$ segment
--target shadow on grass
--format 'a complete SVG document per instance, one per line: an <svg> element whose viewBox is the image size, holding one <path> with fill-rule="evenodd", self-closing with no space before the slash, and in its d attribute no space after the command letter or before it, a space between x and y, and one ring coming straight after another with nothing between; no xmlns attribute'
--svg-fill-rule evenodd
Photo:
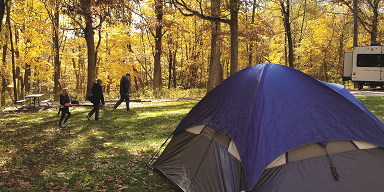
<svg viewBox="0 0 384 192"><path fill-rule="evenodd" d="M70 128L60 128L56 126L59 118L56 110L48 112L8 114L0 117L0 143L0 191L20 190L55 191L82 191L86 190L93 191L101 190L114 191L182 191L157 171L145 165L162 143L173 131L184 116L198 102L173 102L162 104L154 104L135 108L128 112L120 108L115 112L108 110L100 110L101 121L89 121L84 117L91 109L80 110L71 110L72 115L69 120Z"/></svg>

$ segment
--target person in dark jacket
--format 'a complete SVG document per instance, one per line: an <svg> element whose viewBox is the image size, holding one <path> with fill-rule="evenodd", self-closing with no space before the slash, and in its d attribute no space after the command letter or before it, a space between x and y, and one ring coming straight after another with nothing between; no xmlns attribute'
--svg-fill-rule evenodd
<svg viewBox="0 0 384 192"><path fill-rule="evenodd" d="M71 106L71 102L69 96L69 89L67 88L63 88L61 93L60 96L60 109L62 113L58 126L61 127L65 127L63 126L69 127L69 124L68 126L67 121L71 115L70 111L69 110L69 106ZM63 124L62 126L62 122L63 122L64 126ZM64 119L64 123L63 121Z"/></svg>
<svg viewBox="0 0 384 192"><path fill-rule="evenodd" d="M104 99L102 88L102 81L101 79L97 79L97 83L94 83L91 93L92 93L92 97L90 100L93 104L93 109L86 115L86 119L91 120L92 115L95 113L95 120L101 120L99 117L100 102L103 106L105 104Z"/></svg>
<svg viewBox="0 0 384 192"><path fill-rule="evenodd" d="M123 75L120 81L120 100L114 105L113 112L125 99L127 111L129 111L130 110L129 105L129 95L130 81L130 77L131 77L130 73L127 73L124 77Z"/></svg>

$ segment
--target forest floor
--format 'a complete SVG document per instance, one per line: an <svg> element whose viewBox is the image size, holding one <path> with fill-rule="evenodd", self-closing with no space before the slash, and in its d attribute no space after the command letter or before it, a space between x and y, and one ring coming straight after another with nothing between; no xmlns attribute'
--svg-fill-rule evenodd
<svg viewBox="0 0 384 192"><path fill-rule="evenodd" d="M149 191L164 192L177 192L182 191L170 181L160 172L150 166L152 157L158 152L159 148L171 134L179 123L200 98L182 98L178 99L156 100L149 102L131 102L131 110L127 112L123 103L114 113L111 109L115 102L107 102L106 106L100 110L101 121L88 120L84 117L90 110L92 106L74 106L70 108L72 114L68 121L69 127L58 127L57 102L54 107L40 109L36 111L14 112L5 113L0 116L0 191L126 191L145 192Z"/></svg>

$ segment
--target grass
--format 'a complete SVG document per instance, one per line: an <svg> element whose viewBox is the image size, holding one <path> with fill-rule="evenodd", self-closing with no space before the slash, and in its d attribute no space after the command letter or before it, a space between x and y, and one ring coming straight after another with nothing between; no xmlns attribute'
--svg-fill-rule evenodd
<svg viewBox="0 0 384 192"><path fill-rule="evenodd" d="M12 190L21 191L120 191L180 191L180 189L163 176L160 172L145 165L175 128L181 120L198 101L185 101L183 102L161 102L147 103L143 106L133 107L131 111L127 112L122 108L118 108L116 112L107 109L99 111L102 121L87 121L85 115L91 110L84 108L71 108L72 115L69 121L70 128L60 128L56 127L59 117L56 110L49 112L5 114L0 116L0 167L0 191L8 191Z"/></svg>
<svg viewBox="0 0 384 192"><path fill-rule="evenodd" d="M357 97L370 111L382 121L384 120L384 113L383 115L384 109L384 97L378 96L373 96L375 97L370 96L366 96L364 97Z"/></svg>
<svg viewBox="0 0 384 192"><path fill-rule="evenodd" d="M175 192L182 191L158 171L153 169L146 164L161 145L173 131L181 120L198 101L181 101L177 102L159 102L147 103L134 107L128 113L121 107L115 113L108 109L101 109L100 114L102 121L87 121L85 117L91 108L71 108L72 116L69 121L70 128L60 128L56 127L59 117L56 110L49 112L4 114L0 115L0 191L132 191L139 192L144 191ZM359 97L357 98L381 120L384 118L383 111L384 97Z"/></svg>

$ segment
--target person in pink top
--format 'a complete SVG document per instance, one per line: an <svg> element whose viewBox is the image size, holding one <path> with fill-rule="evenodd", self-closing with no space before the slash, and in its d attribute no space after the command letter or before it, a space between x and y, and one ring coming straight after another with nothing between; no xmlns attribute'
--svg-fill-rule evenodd
<svg viewBox="0 0 384 192"><path fill-rule="evenodd" d="M69 124L68 126L67 121L71 115L70 111L69 110L69 106L71 106L71 102L69 96L69 92L68 88L63 88L60 97L60 105L61 109L60 109L62 113L61 116L58 126L61 127L65 127L63 126L69 127ZM62 121L63 123L65 125L62 125ZM63 121L64 119L64 123Z"/></svg>

